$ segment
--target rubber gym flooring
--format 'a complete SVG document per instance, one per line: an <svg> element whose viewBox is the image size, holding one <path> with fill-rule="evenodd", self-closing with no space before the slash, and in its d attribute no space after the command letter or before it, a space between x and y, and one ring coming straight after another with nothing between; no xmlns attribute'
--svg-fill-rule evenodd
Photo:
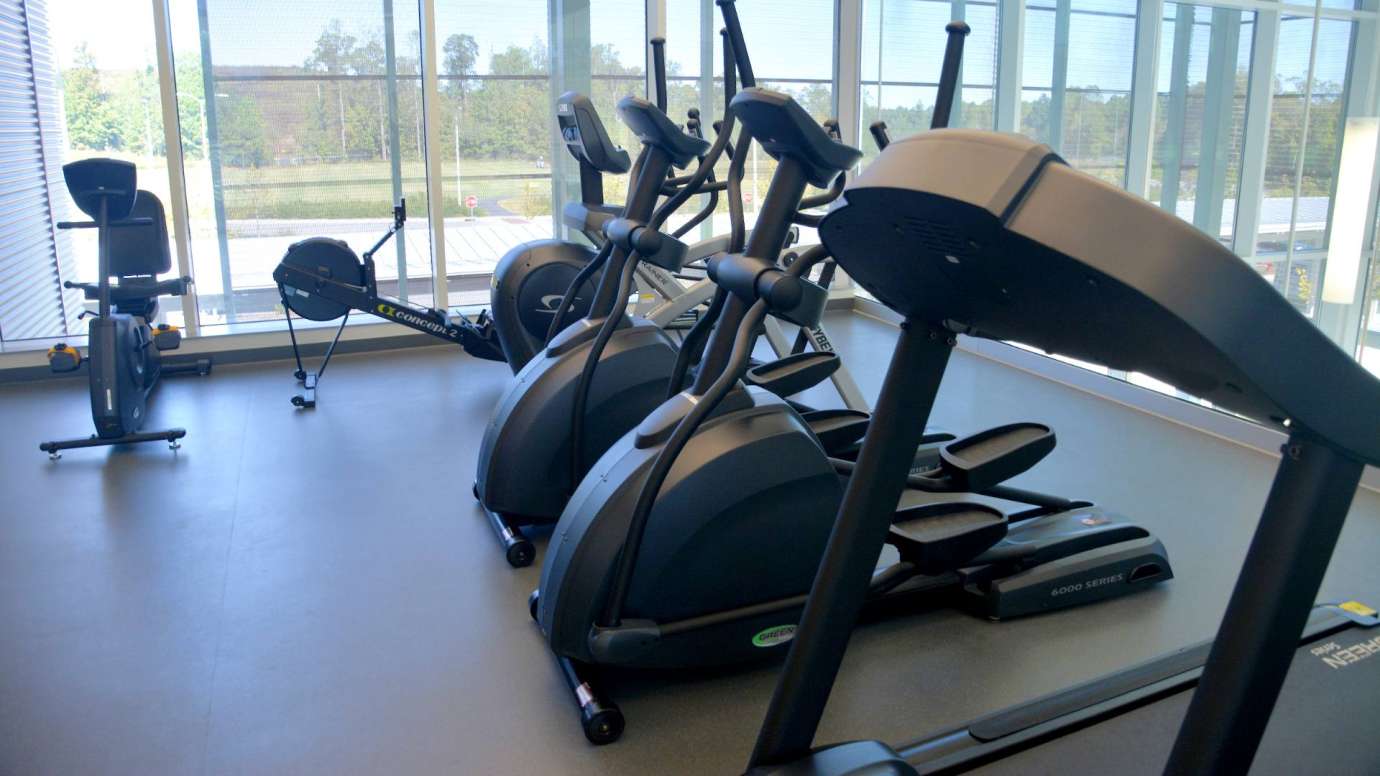
<svg viewBox="0 0 1380 776"><path fill-rule="evenodd" d="M149 428L182 425L190 432L176 456L162 445L70 451L54 464L36 449L39 441L90 433L84 380L0 386L0 774L388 773L569 774L731 773L743 768L776 676L775 664L707 677L621 677L612 692L629 719L623 741L600 749L586 744L562 680L525 610L540 568L509 569L470 495L476 448L490 409L511 377L506 367L438 347L338 358L314 411L296 411L287 403L295 388L287 362L218 368L211 377L169 379L155 399ZM1156 531L1170 550L1178 578L1148 593L1090 607L995 625L953 611L933 611L865 627L854 637L820 740L876 737L896 744L1208 637L1220 616L1275 464L1260 453L981 358L957 354L937 410L936 422L960 431L1021 419L1051 423L1059 435L1059 449L1017 484L1095 500L1131 515ZM1380 494L1360 492L1322 596L1380 599ZM830 315L831 335L870 397L881 382L894 329L843 312Z"/></svg>

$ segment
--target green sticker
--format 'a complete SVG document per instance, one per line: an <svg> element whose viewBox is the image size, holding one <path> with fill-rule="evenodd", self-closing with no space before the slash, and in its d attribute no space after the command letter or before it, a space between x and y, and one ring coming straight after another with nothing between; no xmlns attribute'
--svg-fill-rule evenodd
<svg viewBox="0 0 1380 776"><path fill-rule="evenodd" d="M771 627L761 631L752 637L752 643L755 647L768 648L788 642L792 639L796 630L796 625L791 624Z"/></svg>

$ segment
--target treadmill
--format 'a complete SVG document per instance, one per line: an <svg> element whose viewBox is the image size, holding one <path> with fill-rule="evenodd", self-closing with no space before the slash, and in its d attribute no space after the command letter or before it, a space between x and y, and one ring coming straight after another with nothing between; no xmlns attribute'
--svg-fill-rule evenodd
<svg viewBox="0 0 1380 776"><path fill-rule="evenodd" d="M1380 465L1380 383L1302 316L1247 264L1207 234L1147 202L1073 169L1047 147L1020 136L949 128L896 141L845 191L844 202L820 224L821 240L852 279L905 318L877 408L748 767L752 774L1073 773L1380 773L1380 618L1364 603L1314 604L1365 464ZM818 746L813 741L906 476L917 435L924 429L958 334L1015 342L1124 370L1146 373L1288 435L1274 482L1216 639L896 748L873 740Z"/></svg>

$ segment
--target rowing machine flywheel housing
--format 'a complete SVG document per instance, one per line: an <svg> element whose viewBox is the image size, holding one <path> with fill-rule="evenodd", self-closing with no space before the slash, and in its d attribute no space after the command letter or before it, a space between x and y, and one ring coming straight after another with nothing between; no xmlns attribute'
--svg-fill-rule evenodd
<svg viewBox="0 0 1380 776"><path fill-rule="evenodd" d="M282 259L280 264L329 280L361 287L364 282L364 269L361 260L345 242L325 237L312 237L293 244ZM283 299L292 312L305 319L317 321L331 321L343 316L349 309L345 304L318 295L310 288L287 287L279 284Z"/></svg>

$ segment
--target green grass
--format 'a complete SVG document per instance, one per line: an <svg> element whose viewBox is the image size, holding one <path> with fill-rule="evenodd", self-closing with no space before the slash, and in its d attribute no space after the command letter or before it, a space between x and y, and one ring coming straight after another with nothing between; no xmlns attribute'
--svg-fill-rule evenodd
<svg viewBox="0 0 1380 776"><path fill-rule="evenodd" d="M227 220L386 218L393 199L390 164L381 160L223 169L223 192ZM524 217L535 218L551 215L549 178L526 179L468 180L472 176L550 174L550 167L538 168L531 160L463 159L459 172L467 179L456 181L454 163L442 165L445 216L468 217L471 211L463 206L464 197L472 195ZM206 161L192 159L185 162L189 213L193 230L199 236L213 235L215 227L210 169ZM425 168L420 161L407 161L402 165L403 191L411 215L420 216L427 211ZM166 203L170 202L165 158L130 158L139 166L140 186L156 193ZM757 186L752 186L752 163L748 164L744 189L753 199L749 212L762 200L776 162L764 153L757 159ZM618 176L605 179L605 197L608 202L621 202L627 194L627 176ZM475 216L494 215L486 205L475 209ZM726 212L726 198L720 197L718 212ZM687 213L695 210L698 199L684 207ZM720 164L720 177L726 172L726 164Z"/></svg>

